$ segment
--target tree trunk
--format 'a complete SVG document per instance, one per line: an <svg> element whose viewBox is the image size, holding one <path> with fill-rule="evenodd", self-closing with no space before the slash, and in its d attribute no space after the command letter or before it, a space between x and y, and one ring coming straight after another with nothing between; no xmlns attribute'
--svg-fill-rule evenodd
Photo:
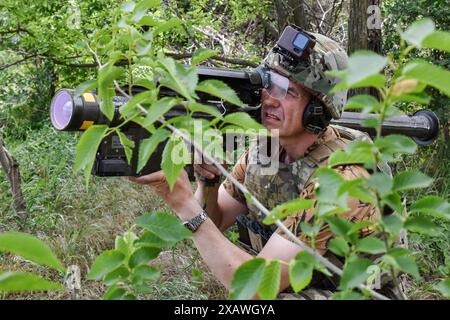
<svg viewBox="0 0 450 320"><path fill-rule="evenodd" d="M274 0L273 3L276 12L277 20L278 31L280 35L286 26L290 24L294 24L303 29L308 30L309 28L309 21L307 16L305 13L304 3L303 5L304 0Z"/></svg>
<svg viewBox="0 0 450 320"><path fill-rule="evenodd" d="M288 13L293 16L292 17L291 21L297 26L305 30L309 30L307 15L306 17L303 1L305 0L288 0L288 4L290 8L291 11Z"/></svg>
<svg viewBox="0 0 450 320"><path fill-rule="evenodd" d="M374 51L380 54L382 53L381 22L380 10L381 0L351 0L349 10L348 35L348 55L358 50L369 50ZM349 91L349 97L359 94L369 94L379 99L378 91L373 88L362 88L360 89L353 89Z"/></svg>
<svg viewBox="0 0 450 320"><path fill-rule="evenodd" d="M21 188L21 181L19 169L19 165L15 158L11 156L4 145L3 141L0 137L0 164L8 179L10 183L13 201L12 206L17 215L23 223L27 217L26 210L25 202L23 196Z"/></svg>

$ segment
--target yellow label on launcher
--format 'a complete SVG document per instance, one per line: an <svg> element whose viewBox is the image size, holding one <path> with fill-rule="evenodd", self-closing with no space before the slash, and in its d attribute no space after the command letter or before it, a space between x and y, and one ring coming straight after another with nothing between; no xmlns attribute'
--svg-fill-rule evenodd
<svg viewBox="0 0 450 320"><path fill-rule="evenodd" d="M83 97L86 103L87 102L91 102L95 103L96 101L94 95L90 93L85 93L84 92Z"/></svg>
<svg viewBox="0 0 450 320"><path fill-rule="evenodd" d="M92 126L94 123L94 121L84 121L81 126L80 129L81 130L85 130Z"/></svg>

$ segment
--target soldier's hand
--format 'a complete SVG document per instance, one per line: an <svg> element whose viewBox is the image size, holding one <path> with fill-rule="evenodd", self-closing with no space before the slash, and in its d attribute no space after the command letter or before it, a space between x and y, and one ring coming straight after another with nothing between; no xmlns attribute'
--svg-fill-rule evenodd
<svg viewBox="0 0 450 320"><path fill-rule="evenodd" d="M172 190L170 189L163 171L159 171L148 175L137 177L128 177L128 179L139 184L148 185L179 215L186 211L192 203L197 203L189 180L186 171L182 170Z"/></svg>
<svg viewBox="0 0 450 320"><path fill-rule="evenodd" d="M213 179L216 177L220 177L222 174L219 170L215 165L207 164L194 164L194 172L197 178L201 176L205 177L207 179Z"/></svg>

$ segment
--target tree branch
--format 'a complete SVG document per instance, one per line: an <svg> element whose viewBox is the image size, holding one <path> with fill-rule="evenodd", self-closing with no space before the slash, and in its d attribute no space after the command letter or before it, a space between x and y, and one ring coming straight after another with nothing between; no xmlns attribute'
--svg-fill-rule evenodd
<svg viewBox="0 0 450 320"><path fill-rule="evenodd" d="M5 35L13 33L17 33L24 32L29 34L32 35L31 32L30 32L26 29L21 27L17 27L19 28L12 30L0 31L0 35Z"/></svg>
<svg viewBox="0 0 450 320"><path fill-rule="evenodd" d="M0 66L0 71L4 70L12 66L17 65L23 63L28 60L35 57L39 56L39 54L33 54L28 56L27 56L22 59L9 64L3 65Z"/></svg>

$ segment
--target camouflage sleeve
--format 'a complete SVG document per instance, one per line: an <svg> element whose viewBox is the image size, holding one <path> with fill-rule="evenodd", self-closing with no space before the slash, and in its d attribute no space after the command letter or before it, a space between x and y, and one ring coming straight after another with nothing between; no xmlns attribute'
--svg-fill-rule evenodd
<svg viewBox="0 0 450 320"><path fill-rule="evenodd" d="M243 184L245 179L245 174L247 165L248 157L248 152L244 152L238 160L233 169L231 175L239 182ZM225 189L233 198L242 203L245 204L246 200L244 195L228 178L222 183Z"/></svg>
<svg viewBox="0 0 450 320"><path fill-rule="evenodd" d="M379 209L372 205L353 198L348 198L348 207L350 210L340 215L353 223L367 220L370 221L375 221L376 218L380 213ZM310 246L310 238L301 232L300 223L303 222L312 222L314 218L314 212L315 208L311 208L295 215L290 216L283 220L283 224L294 234L301 240ZM335 168L335 170L343 176L347 180L352 180L363 176L367 176L368 172L361 166L351 165L353 166L347 166ZM326 223L320 230L316 239L316 248L321 252L326 252L327 250L329 240L333 237L333 234ZM315 181L314 179L309 183L307 184L300 197L307 199L315 199L314 188ZM361 230L360 235L365 236L373 232L369 227ZM277 229L276 232L286 238L287 237L282 230Z"/></svg>

